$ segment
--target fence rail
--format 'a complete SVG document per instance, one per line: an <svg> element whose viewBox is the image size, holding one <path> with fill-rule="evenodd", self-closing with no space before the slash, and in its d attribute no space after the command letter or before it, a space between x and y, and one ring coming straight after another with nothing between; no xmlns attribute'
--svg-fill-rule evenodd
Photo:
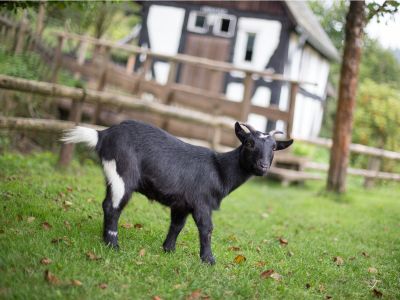
<svg viewBox="0 0 400 300"><path fill-rule="evenodd" d="M299 85L315 83L295 80L269 71L259 71L238 67L230 63L182 54L172 55L167 55L154 52L148 49L130 45L124 45L90 37L64 32L54 32L57 39L57 46L53 49L46 47L38 34L30 29L25 18L17 23L1 16L0 26L6 30L5 35L10 35L13 40L13 48L23 49L23 39L30 39L29 43L33 45L30 49L40 53L52 66L51 82L56 83L61 66L68 69L79 77L83 76L93 81L97 81L96 89L100 91L115 87L136 94L140 97L145 93L151 94L163 104L177 105L205 112L212 112L216 116L220 115L243 121L247 121L249 113L263 116L272 121L283 121L286 125L286 134L291 137L292 131L296 97ZM240 102L230 101L222 92L191 87L178 80L179 68L186 65L193 66L209 70L213 76L219 73L240 72L243 76L243 94ZM251 100L254 90L254 81L258 78L275 81L288 85L288 102L287 109L280 109L277 105L261 106L253 104ZM156 59L169 63L168 81L164 84L159 83L150 76L153 64ZM125 51L129 56L125 68L114 64L110 58L111 50ZM76 57L72 57L63 53L68 40L78 43ZM165 120L161 122L163 128L173 132L178 127L184 126L184 123L172 122ZM221 143L232 146L235 144L235 138L230 134L226 134ZM95 122L101 109L99 104L91 121ZM92 59L87 61L86 56L92 50ZM195 131L201 135L198 127ZM203 132L202 138L207 139Z"/></svg>

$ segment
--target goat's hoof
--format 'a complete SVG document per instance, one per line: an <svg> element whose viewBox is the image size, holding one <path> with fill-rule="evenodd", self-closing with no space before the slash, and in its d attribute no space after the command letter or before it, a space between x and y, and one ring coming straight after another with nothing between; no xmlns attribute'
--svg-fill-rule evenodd
<svg viewBox="0 0 400 300"><path fill-rule="evenodd" d="M163 245L163 248L164 252L168 253L176 251L175 250L175 246Z"/></svg>
<svg viewBox="0 0 400 300"><path fill-rule="evenodd" d="M216 262L215 258L211 255L208 255L201 257L202 262L210 265L214 265Z"/></svg>
<svg viewBox="0 0 400 300"><path fill-rule="evenodd" d="M107 246L115 250L119 250L119 246L117 241L113 240L111 240L105 239L104 242L106 245Z"/></svg>

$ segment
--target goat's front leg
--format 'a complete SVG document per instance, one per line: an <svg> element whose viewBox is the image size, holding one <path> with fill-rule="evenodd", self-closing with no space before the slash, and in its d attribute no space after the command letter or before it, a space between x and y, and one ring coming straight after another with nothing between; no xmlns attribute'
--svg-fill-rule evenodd
<svg viewBox="0 0 400 300"><path fill-rule="evenodd" d="M206 207L201 207L203 208L198 208L193 211L193 217L199 231L200 245L200 258L204 263L208 263L212 265L215 264L215 259L213 256L211 248L211 238L213 227L211 216L211 210Z"/></svg>
<svg viewBox="0 0 400 300"><path fill-rule="evenodd" d="M163 247L164 251L168 252L175 251L176 241L179 234L183 228L185 224L188 213L185 211L174 208L171 208L171 221L168 233L166 238L163 244Z"/></svg>

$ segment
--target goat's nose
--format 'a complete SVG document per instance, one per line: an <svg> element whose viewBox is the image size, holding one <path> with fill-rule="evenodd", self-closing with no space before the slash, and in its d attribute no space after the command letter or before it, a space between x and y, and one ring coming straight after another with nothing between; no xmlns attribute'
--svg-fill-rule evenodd
<svg viewBox="0 0 400 300"><path fill-rule="evenodd" d="M260 163L260 167L264 169L268 168L268 164L264 163Z"/></svg>

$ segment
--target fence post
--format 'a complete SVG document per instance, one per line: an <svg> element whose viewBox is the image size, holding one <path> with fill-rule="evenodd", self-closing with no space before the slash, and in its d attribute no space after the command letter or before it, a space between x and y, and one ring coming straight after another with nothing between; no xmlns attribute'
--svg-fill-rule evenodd
<svg viewBox="0 0 400 300"><path fill-rule="evenodd" d="M27 22L25 16L24 16L18 26L18 30L16 36L16 38L14 46L14 55L19 54L23 52L25 41L25 36L27 29Z"/></svg>
<svg viewBox="0 0 400 300"><path fill-rule="evenodd" d="M135 66L136 56L135 54L130 54L132 55L129 55L126 66L126 74L130 75L133 74L134 66Z"/></svg>
<svg viewBox="0 0 400 300"><path fill-rule="evenodd" d="M59 167L65 167L69 165L72 159L74 150L74 144L64 144L61 146L58 164ZM70 110L69 121L75 122L77 124L81 121L82 113L82 108L85 95L83 98L79 101L72 100L71 108Z"/></svg>
<svg viewBox="0 0 400 300"><path fill-rule="evenodd" d="M240 120L244 122L246 122L248 118L249 112L250 114L251 104L251 98L253 90L254 82L252 78L252 73L248 72L246 72L244 80L244 88L242 104L242 108L240 116Z"/></svg>
<svg viewBox="0 0 400 300"><path fill-rule="evenodd" d="M13 53L15 40L16 39L17 29L17 25L13 23L8 31L7 39L9 44L7 48L9 53Z"/></svg>
<svg viewBox="0 0 400 300"><path fill-rule="evenodd" d="M78 66L82 66L84 64L86 56L87 46L88 48L88 43L86 40L82 40L81 42L80 40L80 44L77 55L77 62ZM79 80L81 77L81 72L75 72L74 77L75 80Z"/></svg>
<svg viewBox="0 0 400 300"><path fill-rule="evenodd" d="M146 57L144 62L142 63L142 67L139 73L139 78L137 81L137 83L133 91L134 94L139 94L140 96L143 92L142 82L146 80L146 76L149 71L151 68L152 63L152 59L149 54L146 54Z"/></svg>
<svg viewBox="0 0 400 300"><path fill-rule="evenodd" d="M374 171L377 173L379 172L381 164L381 159L380 157L370 156L368 163L368 170L373 171ZM365 177L364 182L364 187L367 188L371 188L374 186L375 182L376 179L374 178L369 177Z"/></svg>
<svg viewBox="0 0 400 300"><path fill-rule="evenodd" d="M170 63L170 67L167 82L165 86L163 94L160 98L161 98L161 102L169 106L172 102L172 86L175 82L176 76L177 67L177 63L175 61L171 61ZM163 129L166 130L168 129L168 124L169 122L168 117L165 117L162 126Z"/></svg>
<svg viewBox="0 0 400 300"><path fill-rule="evenodd" d="M58 44L54 54L53 60L53 64L50 82L52 83L56 83L58 79L58 73L62 63L62 49L64 42L65 37L63 35L59 35L58 38Z"/></svg>
<svg viewBox="0 0 400 300"><path fill-rule="evenodd" d="M44 27L45 12L45 8L46 2L44 1L40 1L39 4L38 17L37 15L36 27L35 32L37 37L40 38L42 34Z"/></svg>
<svg viewBox="0 0 400 300"><path fill-rule="evenodd" d="M296 98L299 86L298 83L294 82L291 82L290 85L289 103L288 114L289 114L289 118L286 125L286 129L287 135L289 138L292 137L293 126L294 120L295 107L296 103Z"/></svg>
<svg viewBox="0 0 400 300"><path fill-rule="evenodd" d="M215 126L214 129L212 139L211 146L213 150L218 150L219 144L220 146L221 136L221 130L222 130L220 126Z"/></svg>
<svg viewBox="0 0 400 300"><path fill-rule="evenodd" d="M31 40L29 44L29 48L27 48L31 51L36 48L37 42L37 41L41 39L42 34L44 27L45 12L45 8L46 2L41 0L40 2L39 0L39 7L38 11L36 24L35 31L31 36Z"/></svg>
<svg viewBox="0 0 400 300"><path fill-rule="evenodd" d="M100 50L101 54L101 59L100 64L101 62L100 71L100 75L97 88L97 91L103 91L106 85L108 69L108 67L110 56L110 50L111 50L110 46L102 46ZM95 108L95 110L92 116L92 123L95 124L98 122L100 116L101 110L101 104L97 104Z"/></svg>

